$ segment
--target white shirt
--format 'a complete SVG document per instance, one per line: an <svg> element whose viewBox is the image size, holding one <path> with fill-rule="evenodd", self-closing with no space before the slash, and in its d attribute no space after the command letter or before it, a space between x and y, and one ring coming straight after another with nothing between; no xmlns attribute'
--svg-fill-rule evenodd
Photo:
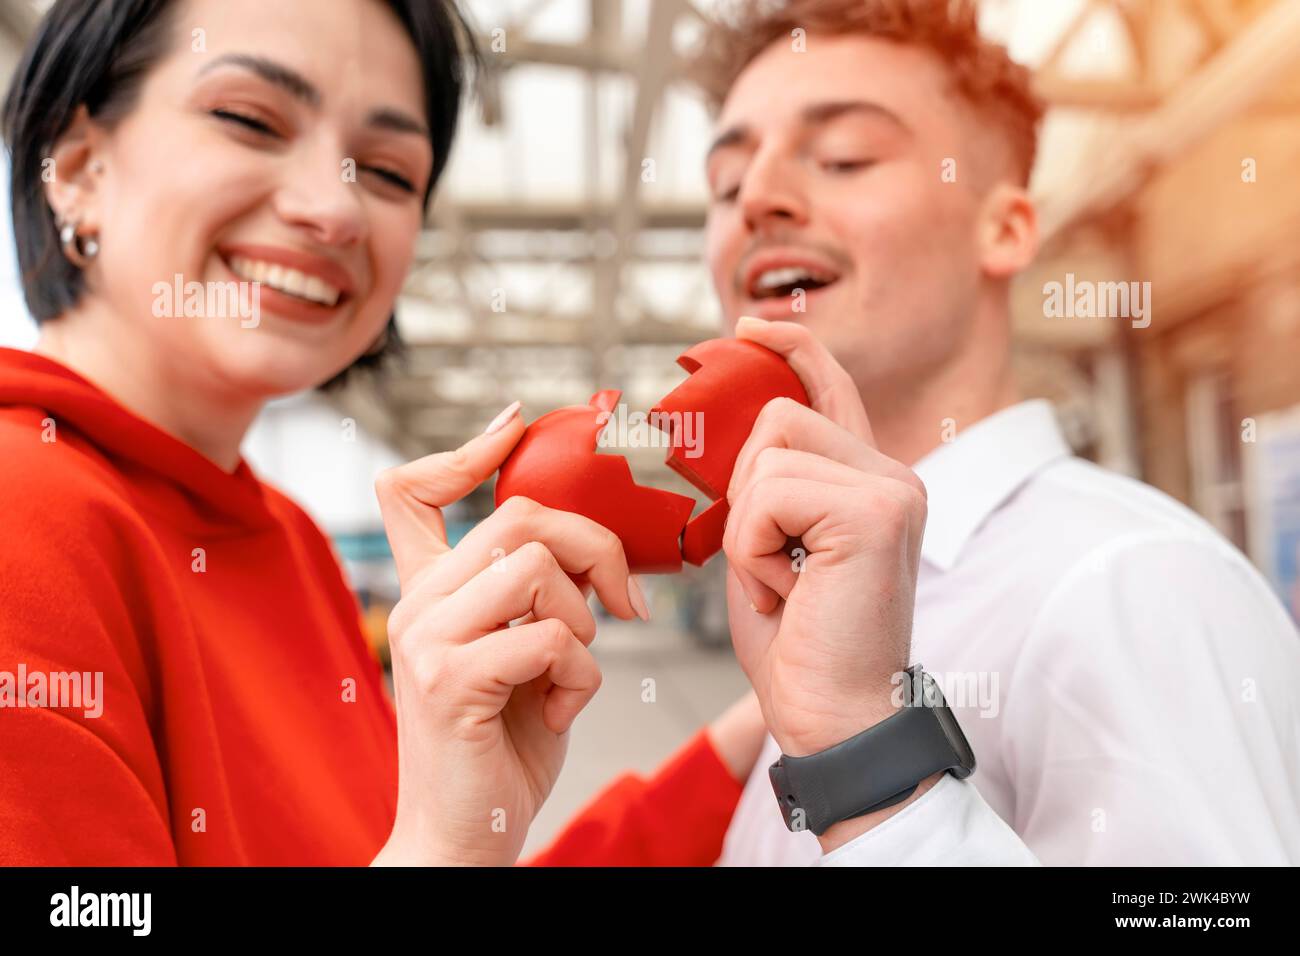
<svg viewBox="0 0 1300 956"><path fill-rule="evenodd" d="M934 674L976 754L977 770L964 782L948 776L901 812L823 858L816 836L786 830L767 775L780 750L770 736L748 781L726 837L720 865L897 865L916 864L1181 865L1300 864L1300 636L1275 595L1247 560L1202 519L1159 491L1071 456L1048 402L1031 400L979 421L924 458L914 469L928 487L929 511L917 591L911 659Z"/></svg>

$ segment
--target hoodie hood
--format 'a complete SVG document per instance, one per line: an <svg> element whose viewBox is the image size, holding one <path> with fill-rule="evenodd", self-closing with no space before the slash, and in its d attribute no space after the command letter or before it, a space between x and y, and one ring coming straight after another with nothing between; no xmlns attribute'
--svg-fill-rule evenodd
<svg viewBox="0 0 1300 956"><path fill-rule="evenodd" d="M210 532L217 525L229 531L252 530L277 523L268 506L267 491L242 458L235 472L227 472L183 442L130 411L96 385L70 369L43 355L0 347L0 416L27 407L54 421L57 442L76 436L99 452L144 499L167 510L171 517L184 521L186 511Z"/></svg>

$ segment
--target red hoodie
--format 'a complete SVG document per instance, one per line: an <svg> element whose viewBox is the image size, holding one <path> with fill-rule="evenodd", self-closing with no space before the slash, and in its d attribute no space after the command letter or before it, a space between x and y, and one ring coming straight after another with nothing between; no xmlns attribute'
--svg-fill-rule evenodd
<svg viewBox="0 0 1300 956"><path fill-rule="evenodd" d="M81 376L42 356L0 348L0 865L362 865L386 842L394 818L397 775L395 717L376 661L361 633L357 607L327 540L300 508L255 477L245 463L228 474L178 440L132 414ZM650 781L626 774L600 795L534 863L707 865L715 861L741 789L701 732ZM47 674L85 673L87 691L103 676L99 707L15 706Z"/></svg>

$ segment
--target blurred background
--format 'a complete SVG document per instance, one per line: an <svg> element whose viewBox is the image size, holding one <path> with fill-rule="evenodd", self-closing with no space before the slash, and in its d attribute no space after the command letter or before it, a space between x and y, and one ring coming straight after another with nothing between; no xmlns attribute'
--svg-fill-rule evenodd
<svg viewBox="0 0 1300 956"><path fill-rule="evenodd" d="M1049 107L1034 179L1046 240L1039 262L1018 284L1015 310L1017 368L1026 394L1052 398L1076 451L1110 468L1144 479L1192 506L1252 557L1297 617L1300 602L1300 0L984 0L982 26L1033 69ZM340 394L295 396L269 406L245 447L254 469L303 503L335 542L360 600L369 635L381 657L386 654L385 619L397 596L396 580L371 486L380 468L464 442L516 397L530 419L561 405L584 403L598 388L621 388L630 409L647 409L684 377L673 361L689 344L719 334L719 316L701 259L709 116L682 69L713 0L470 0L465 6L494 69L467 117L397 312L410 357L384 378L359 381ZM561 783L529 835L534 850L619 770L649 770L748 687L728 647L719 559L702 570L647 580L653 624L606 622L594 648L605 672L605 686L576 726ZM1153 322L1143 329L1124 319L1053 318L1044 313L1044 284L1150 281ZM11 230L0 231L0 344L30 348L36 334L18 291ZM0 64L6 81L46 1L0 0ZM691 493L662 467L662 450L629 453L637 480ZM451 514L456 537L491 510L486 489Z"/></svg>

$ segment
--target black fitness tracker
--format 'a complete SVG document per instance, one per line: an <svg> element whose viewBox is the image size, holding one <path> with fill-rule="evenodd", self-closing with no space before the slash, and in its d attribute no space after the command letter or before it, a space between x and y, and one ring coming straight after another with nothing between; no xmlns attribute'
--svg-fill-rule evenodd
<svg viewBox="0 0 1300 956"><path fill-rule="evenodd" d="M934 679L917 664L907 670L902 685L903 706L898 713L846 740L818 753L797 757L782 755L769 769L770 779L788 829L795 831L807 829L820 836L835 823L891 806L908 798L921 782L937 772L948 771L960 780L975 771L975 755Z"/></svg>

